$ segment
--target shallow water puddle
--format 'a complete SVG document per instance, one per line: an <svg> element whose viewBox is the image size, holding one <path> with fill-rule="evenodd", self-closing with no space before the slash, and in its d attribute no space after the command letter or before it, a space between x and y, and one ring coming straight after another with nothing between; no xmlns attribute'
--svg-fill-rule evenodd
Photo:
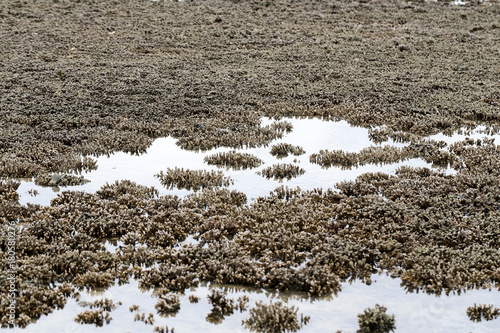
<svg viewBox="0 0 500 333"><path fill-rule="evenodd" d="M240 312L236 310L233 315L228 316L219 324L212 324L205 319L213 307L208 301L207 296L212 288L221 288L228 293L226 297L235 299L246 294L250 300L246 309L253 307L258 300L268 304L272 298L273 302L280 300L298 308L298 313L311 316L310 322L302 328L299 332L333 332L340 330L347 332L355 332L359 327L356 315L378 303L387 307L387 313L395 315L397 332L478 332L491 333L498 332L498 322L493 321L476 323L471 322L466 315L466 308L475 304L493 304L499 302L499 292L490 292L486 290L474 290L460 295L438 296L423 294L407 293L400 286L401 280L391 278L383 274L372 276L373 284L368 286L358 281L351 283L343 283L341 292L335 297L312 299L303 294L279 293L270 293L263 290L215 285L202 286L188 290L180 298L181 305L178 314L168 317L160 317L155 308L158 298L150 292L141 292L138 287L138 282L132 279L129 284L121 286L116 285L101 293L82 293L79 302L69 298L64 310L58 310L47 316L42 316L34 326L29 326L27 330L62 332L152 332L155 326L175 327L175 332L250 332L242 324L242 320L248 319L249 311ZM112 299L115 303L122 302L111 314L112 319L109 325L100 326L78 324L72 320L81 312L90 308L81 306L82 302L91 302L104 298ZM132 305L140 305L139 313L153 313L155 320L152 326L140 321L134 321L135 312L128 311ZM198 303L190 303L189 295L195 295L201 298ZM16 327L13 332L24 331Z"/></svg>
<svg viewBox="0 0 500 333"><path fill-rule="evenodd" d="M309 162L309 156L323 149L357 152L375 144L368 139L368 129L350 126L346 121L335 122L312 119L283 118L293 125L292 132L264 147L235 150L255 155L265 162L258 168L242 170L220 169L203 162L206 155L233 150L229 148L219 148L204 152L183 151L172 137L156 139L145 154L138 156L121 153L101 157L97 159L98 170L82 174L91 181L83 186L62 187L60 191L71 190L95 192L103 185L118 180L129 179L139 184L156 187L161 195L174 194L182 197L193 191L175 189L167 191L154 175L168 168L180 167L186 169L222 170L235 181L230 187L245 193L250 201L260 196L265 196L282 184L307 190L321 187L326 189L343 180L351 180L366 172L382 172L392 174L402 165L417 167L431 167L422 159L413 159L388 165L368 165L347 170L336 167L325 169ZM299 294L270 294L266 292L232 287L226 296L235 300L245 294L250 298L249 308L260 300L268 304L270 298L285 298L289 305L297 305L299 312L312 317L309 323L300 332L334 332L338 329L348 332L355 332L358 328L357 314L378 303L387 307L387 314L395 314L397 332L498 332L498 321L472 323L466 315L466 307L476 304L500 304L500 291L475 290L459 295L441 296L407 293L400 286L401 280L377 274L370 287L358 281L351 284L344 283L338 297L317 299L301 298ZM79 306L74 299L69 299L65 308L43 317L35 324L29 326L26 331L85 332L151 332L155 326L175 327L175 332L247 332L240 323L250 315L248 311L241 313L237 311L219 324L213 324L204 320L212 308L207 299L211 286L203 286L189 290L180 297L182 307L176 316L165 318L159 316L155 308L157 297L150 292L140 292L137 281L131 279L130 284L111 287L99 296L83 293L79 301L92 301L104 298L112 299L115 303L122 302L121 306L111 312L112 322L99 329L92 325L81 325L74 322L76 315L90 308ZM18 190L21 204L32 203L47 205L57 194L52 188L36 186L33 182L23 181ZM264 178L255 172L278 163L293 163L304 169L306 174L282 183ZM304 155L276 158L270 154L271 145L281 142L303 147L305 151ZM470 137L476 139L486 137L500 139L500 136L487 136L479 129L468 135L445 136L441 134L428 137L435 140L442 140L450 144ZM128 308L135 304L140 306L139 313L153 313L156 320L152 326L140 321L134 322L135 312L131 313ZM120 243L106 242L106 249L112 253ZM201 297L199 303L189 303L189 294ZM191 236L178 246L198 243ZM400 147L407 145L390 141L382 144ZM40 193L33 197L27 192L34 188ZM272 119L263 119L263 125L273 123ZM448 169L446 173L455 173ZM18 327L13 331L22 331Z"/></svg>
<svg viewBox="0 0 500 333"><path fill-rule="evenodd" d="M435 134L428 137L430 139L438 141L444 141L448 146L454 143L465 140L465 139L470 138L476 140L486 138L490 139L494 139L497 145L500 141L500 134L490 135L486 129L486 127L481 125L473 130L467 131L464 127L460 133L455 133L452 135L446 135L442 133Z"/></svg>
<svg viewBox="0 0 500 333"><path fill-rule="evenodd" d="M235 151L250 153L263 160L264 164L257 168L242 170L224 170L225 174L234 179L235 183L228 187L245 193L250 201L259 196L265 196L282 184L294 188L298 186L305 191L317 188L328 188L343 180L352 180L366 172L383 172L391 174L402 165L410 165L414 167L430 167L430 164L421 159L414 159L386 165L368 165L343 171L339 166L325 169L318 165L309 162L309 156L323 149L357 152L364 148L375 145L368 138L368 129L350 126L346 121L324 121L316 118L310 119L282 118L293 125L292 132L287 134L283 138L272 141L268 146L248 149L239 149ZM98 170L82 174L92 182L79 186L68 186L59 190L69 190L84 191L92 193L98 190L102 185L119 180L129 179L139 184L156 187L161 195L172 194L182 197L193 191L175 189L169 190L165 189L154 175L167 168L178 167L188 169L222 170L203 161L205 156L232 150L228 148L218 148L203 152L196 152L184 150L177 146L175 138L168 137L156 139L144 155L137 156L121 152L97 158ZM23 181L18 190L21 204L32 203L47 205L58 195L52 188L36 186L33 182ZM306 174L282 183L264 178L255 172L277 163L293 163L304 169ZM298 156L290 156L283 158L276 158L270 154L270 146L282 142L304 147L305 154ZM383 144L401 147L407 145L390 141ZM35 188L39 193L36 197L27 192ZM272 119L263 119L263 126L272 123Z"/></svg>

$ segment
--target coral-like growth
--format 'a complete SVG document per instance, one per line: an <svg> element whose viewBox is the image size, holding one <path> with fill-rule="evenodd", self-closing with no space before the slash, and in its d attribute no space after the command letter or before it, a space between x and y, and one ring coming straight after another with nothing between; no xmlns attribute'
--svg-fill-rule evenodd
<svg viewBox="0 0 500 333"><path fill-rule="evenodd" d="M292 178L297 177L305 173L305 170L296 165L290 164L274 164L274 165L263 169L256 173L268 179L272 178L281 182L285 179L289 180Z"/></svg>
<svg viewBox="0 0 500 333"><path fill-rule="evenodd" d="M228 186L235 183L228 177L224 176L224 172L220 171L192 170L175 167L174 169L167 168L166 173L160 172L159 174L155 175L166 188L170 189L177 188L197 191L202 188L218 187L223 186Z"/></svg>
<svg viewBox="0 0 500 333"><path fill-rule="evenodd" d="M168 327L169 326L155 326L155 327L153 331L159 333L174 333L174 329L173 327L170 331Z"/></svg>
<svg viewBox="0 0 500 333"><path fill-rule="evenodd" d="M294 306L290 307L284 304L280 301L273 303L272 302L268 305L259 301L254 307L250 309L250 317L242 322L245 326L253 331L262 332L269 332L278 333L290 331L292 332L296 332L302 328L302 326L307 324L310 318L306 316L301 315L301 319L299 320L297 315L298 309Z"/></svg>
<svg viewBox="0 0 500 333"><path fill-rule="evenodd" d="M134 316L134 321L141 321L145 323L147 325L153 325L155 320L154 321L154 316L151 312L146 318L146 314L144 313L140 314L137 310L135 317Z"/></svg>
<svg viewBox="0 0 500 333"><path fill-rule="evenodd" d="M310 154L310 162L320 165L325 168L333 166L338 166L344 169L349 169L369 164L389 164L416 158L421 158L437 167L448 167L446 166L456 164L457 156L445 150L440 150L446 145L443 141L438 142L431 140L418 140L410 142L411 144L402 148L387 145L380 147L377 146L365 148L357 153L347 152L340 150L320 150L318 153Z"/></svg>
<svg viewBox="0 0 500 333"><path fill-rule="evenodd" d="M493 307L493 305L485 305L487 304L478 305L474 304L474 306L470 307L467 308L467 314L471 321L478 322L482 321L482 319L486 320L487 321L493 320L499 317L500 317L500 308Z"/></svg>
<svg viewBox="0 0 500 333"><path fill-rule="evenodd" d="M15 228L17 272L15 326L24 327L64 305L69 294L57 286L65 282L82 287L102 288L134 278L147 288L185 289L200 281L248 285L265 288L323 293L338 292L342 280L358 278L366 280L375 270L384 269L401 278L405 289L439 293L500 284L500 156L498 146L488 140L464 140L445 149L420 137L460 130L464 134L481 124L489 134L500 133L498 71L498 7L496 1L469 1L466 10L446 5L449 1L258 1L188 1L182 5L169 1L92 1L65 1L64 5L43 1L1 1L0 129L0 248L6 253L10 229ZM337 190L279 191L245 205L246 197L239 192L208 188L182 200L172 196L158 197L151 191L127 181L106 186L96 193L62 192L47 207L19 204L16 183L3 179L92 170L97 166L94 157L115 152L144 153L156 137L172 136L183 149L206 150L215 147L261 147L285 135L291 124L283 122L260 126L262 116L279 118L285 116L322 117L372 129L371 138L378 142L390 139L410 144L404 149L377 148L356 156L356 163L378 163L414 156L443 165L450 161L457 174L451 175L420 168L401 168L394 174L364 174L355 181L340 183ZM108 254L103 245L104 240L122 238L129 243ZM0 313L7 313L8 282L0 284ZM0 272L8 272L10 264L5 255L0 258ZM200 244L177 245L191 234ZM129 233L136 233L147 246L131 246L138 238ZM152 21L172 28L152 30ZM449 61L453 54L461 54L461 61ZM5 316L1 317L2 328L10 326ZM210 22L215 13L221 17L218 22Z"/></svg>
<svg viewBox="0 0 500 333"><path fill-rule="evenodd" d="M177 313L180 309L180 300L178 295L170 294L166 294L168 295L161 295L155 307L159 314L164 316Z"/></svg>
<svg viewBox="0 0 500 333"><path fill-rule="evenodd" d="M218 323L222 321L224 317L232 314L237 307L235 304L233 299L228 299L223 291L219 289L212 289L210 294L207 296L210 304L212 304L213 307L210 314L207 317L207 321L214 323Z"/></svg>
<svg viewBox="0 0 500 333"><path fill-rule="evenodd" d="M274 156L280 158L288 156L290 154L297 156L301 155L305 153L305 151L302 147L298 146L294 146L290 144L286 143L277 143L271 147L271 149L270 153Z"/></svg>
<svg viewBox="0 0 500 333"><path fill-rule="evenodd" d="M396 328L394 315L390 315L386 314L387 308L383 306L376 304L374 308L368 308L364 310L364 313L358 315L358 320L360 328L356 333L388 333L394 331Z"/></svg>
<svg viewBox="0 0 500 333"><path fill-rule="evenodd" d="M230 151L228 152L222 152L205 157L204 160L207 164L211 165L215 165L219 167L223 167L230 168L237 170L253 168L260 166L263 162L261 159L251 154L245 153L239 153L235 151Z"/></svg>
<svg viewBox="0 0 500 333"><path fill-rule="evenodd" d="M104 312L104 309L97 309L99 310L90 311L86 311L79 314L77 316L75 319L76 322L83 324L95 324L96 327L100 327L104 325L105 322L105 324L109 324L112 319L109 312Z"/></svg>
<svg viewBox="0 0 500 333"><path fill-rule="evenodd" d="M97 300L89 305L90 309L96 308L98 309L102 309L105 311L110 312L116 309L116 305L113 301L106 298L107 299L103 299ZM120 302L119 305L121 304Z"/></svg>
<svg viewBox="0 0 500 333"><path fill-rule="evenodd" d="M190 295L189 298L190 303L198 303L198 302L200 299L200 297L195 295Z"/></svg>
<svg viewBox="0 0 500 333"><path fill-rule="evenodd" d="M240 312L246 311L247 309L247 305L250 300L248 296L247 295L243 295L237 299L237 303L236 308L239 309Z"/></svg>

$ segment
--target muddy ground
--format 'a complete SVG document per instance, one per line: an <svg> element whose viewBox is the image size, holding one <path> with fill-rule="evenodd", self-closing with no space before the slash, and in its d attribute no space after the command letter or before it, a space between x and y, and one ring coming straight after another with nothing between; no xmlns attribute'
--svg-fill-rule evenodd
<svg viewBox="0 0 500 333"><path fill-rule="evenodd" d="M203 280L323 294L339 291L339 281L356 277L368 281L371 273L382 268L402 277L406 288L436 293L497 285L500 281L500 149L491 141L465 142L447 150L461 163L452 164L458 173L452 177L427 169L402 168L396 175L370 174L337 186L337 191L300 192L283 189L246 207L245 194L219 189L203 191L185 200L155 196L155 190L124 182L106 187L96 194L64 193L48 207L18 205L15 182L6 179L25 177L47 178L47 174L96 168L92 156L117 151L143 153L155 137L173 135L185 149L206 149L217 146L260 145L280 135L279 128L259 127L260 116L325 116L368 127L383 126L384 136L398 138L405 135L413 142L426 135L485 124L493 133L500 129L500 5L498 1L472 2L465 6L453 6L446 2L354 1L48 1L3 1L0 5L0 178L0 204L2 281L7 279L8 226L13 222L24 226L16 235L18 263L16 325L24 326L65 303L67 297L76 295L70 286L96 288L107 287L117 278L124 282L132 275L145 287L159 287L168 291L180 291ZM108 238L120 239L130 246L110 255L101 244ZM176 243L193 234L203 243L172 250ZM7 303L2 302L2 326L8 326ZM8 283L2 283L2 301L8 291ZM136 244L148 245L139 251Z"/></svg>

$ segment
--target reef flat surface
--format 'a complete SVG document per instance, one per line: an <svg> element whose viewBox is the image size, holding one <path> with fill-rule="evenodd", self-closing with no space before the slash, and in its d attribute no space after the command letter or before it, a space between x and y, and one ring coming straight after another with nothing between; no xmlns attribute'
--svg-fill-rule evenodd
<svg viewBox="0 0 500 333"><path fill-rule="evenodd" d="M403 289L444 296L473 289L498 289L500 280L500 148L493 139L500 129L500 5L498 1L471 1L462 6L445 1L181 1L5 1L0 4L0 276L2 327L9 327L10 273L13 267L9 248L15 243L15 326L36 327L37 321L94 290L101 291L134 281L142 290L155 291L154 317L137 309L127 313L153 331L153 318L174 312L186 297L176 295L210 283L300 293L316 298L341 293L346 281L371 285L374 274L384 272L399 280ZM233 177L233 173L268 170L290 184L312 173L298 168L302 162L327 172L355 170L371 165L400 165L390 172L378 170L304 189L286 186L255 176L273 187L272 193L249 198L235 181L192 183L215 174L171 169L165 182L196 190L169 194L161 186L121 179L88 191L77 191L92 186L85 177L99 171L104 157L124 153L144 156L153 143L168 137L185 151L209 154L233 151L243 155L217 155L204 169ZM293 118L318 117L331 122L342 121L365 131L372 146L357 149L321 143L314 152L305 143L286 139L294 130ZM215 319L240 311L257 315L267 307L237 299L213 291L208 299ZM42 206L22 201L18 191L21 179L33 180L40 186L70 187ZM77 321L107 325L121 305L92 299L97 303L83 305ZM294 309L274 303L275 308L291 318L289 327L306 329L318 319L297 305L305 317L294 319ZM273 171L268 160L251 149L290 153ZM230 171L225 167L244 161L252 168ZM481 329L495 329L495 318ZM469 138L479 129L485 137ZM464 135L463 139L449 142L446 138ZM168 171L166 165L148 176ZM260 320L246 321L250 328ZM110 251L109 242L120 242ZM424 166L411 164L417 158Z"/></svg>

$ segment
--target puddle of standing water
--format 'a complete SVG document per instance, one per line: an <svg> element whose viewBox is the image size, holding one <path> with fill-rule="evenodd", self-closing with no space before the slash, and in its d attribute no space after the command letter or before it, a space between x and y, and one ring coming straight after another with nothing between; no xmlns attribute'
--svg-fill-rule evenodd
<svg viewBox="0 0 500 333"><path fill-rule="evenodd" d="M485 126L478 126L477 128L469 132L468 133L466 129L462 129L461 133L455 133L452 135L446 135L442 133L435 134L428 137L430 139L438 141L443 141L449 146L454 143L461 141L463 141L468 138L471 138L475 140L480 139L486 138L490 139L494 139L497 145L500 141L500 134L490 135L487 130Z"/></svg>
<svg viewBox="0 0 500 333"><path fill-rule="evenodd" d="M284 118L294 126L292 132L264 147L236 150L255 155L265 162L260 167L246 170L227 170L208 165L204 161L205 156L233 149L219 148L204 152L195 152L183 150L176 145L176 140L170 137L155 140L145 155L135 156L124 153L116 153L109 157L104 156L97 159L98 169L83 175L92 182L79 186L72 186L60 189L94 192L106 183L112 183L117 180L129 179L139 184L156 187L161 195L174 194L182 197L193 191L175 189L167 191L154 175L169 168L180 167L186 169L222 170L235 181L229 188L244 192L251 201L259 196L265 196L282 184L276 181L266 179L255 172L278 163L293 163L306 170L304 175L282 183L287 186L307 190L321 187L325 189L332 187L339 181L353 179L366 172L383 172L391 174L402 165L417 167L431 167L420 158L387 165L367 165L349 170L334 167L326 169L309 162L309 156L323 149L356 152L375 144L369 140L367 129L351 126L345 121L334 122L317 119ZM358 329L357 314L378 303L387 307L387 314L396 314L396 332L498 332L498 321L472 323L466 315L466 308L475 304L500 304L500 292L484 290L469 291L459 296L455 295L437 297L432 295L407 293L400 286L401 280L382 275L371 278L374 282L369 286L357 281L351 284L344 283L338 297L313 300L299 297L297 293L287 299L288 304L297 306L301 314L312 316L309 324L303 327L301 332L317 332L341 330L345 332L354 332ZM100 328L90 325L80 325L73 321L76 316L89 308L79 306L74 299L69 299L65 308L43 317L23 331L49 332L152 332L155 326L175 327L175 332L247 332L240 322L249 317L249 312L236 312L217 325L210 323L205 320L212 308L207 299L210 287L204 286L189 290L180 297L181 309L175 317L161 318L155 308L157 297L148 292L140 292L137 281L132 280L127 285L111 287L101 295L82 294L80 301L92 301L104 298L112 299L115 303L122 302L121 306L111 312L112 322ZM36 186L33 182L23 181L18 191L22 205L28 202L48 205L57 194L52 188ZM303 147L306 153L300 156L291 156L279 159L270 154L271 145L281 142ZM235 299L245 294L250 298L249 308L260 300L269 303L269 298L277 296L261 291L232 288L227 297ZM141 314L153 313L155 318L154 326L146 325L141 321L134 322L135 313L129 312L129 307L135 304L139 305ZM440 134L429 137L436 140L443 140L449 144L471 137L475 139L485 137L479 130L470 135L456 135L449 137ZM106 249L112 253L120 243L106 242ZM199 303L191 304L188 299L189 295L201 296ZM407 145L390 141L383 144L401 147ZM27 192L34 188L40 193L33 197ZM197 242L191 237L182 244L188 245ZM264 124L271 123L272 119L264 119ZM487 136L498 140L500 136ZM280 293L280 297L286 297L287 293ZM453 169L445 172L453 174ZM18 327L13 331L22 331Z"/></svg>
<svg viewBox="0 0 500 333"><path fill-rule="evenodd" d="M263 160L264 164L257 168L242 170L224 170L225 174L234 179L235 183L228 188L244 192L250 201L260 196L265 196L282 184L277 181L269 180L255 173L261 169L279 163L293 163L304 169L306 174L281 183L294 188L298 186L305 191L317 188L329 188L343 180L352 180L366 172L383 172L391 174L402 165L410 165L414 167L430 167L430 164L421 159L414 159L386 165L367 165L347 170L336 167L325 169L318 165L309 162L309 156L323 149L357 152L364 148L375 145L368 138L368 129L350 126L346 121L325 121L315 118L311 119L283 118L293 124L293 130L282 138L272 141L268 146L248 149L237 149L237 151L253 154ZM184 150L177 146L175 138L168 137L156 139L146 153L139 156L118 152L109 157L103 156L97 158L97 170L82 174L92 182L83 185L61 188L61 191L68 190L84 191L92 193L100 189L102 185L119 180L128 179L142 185L153 186L159 190L161 195L172 194L182 197L193 191L175 189L169 190L165 189L154 175L163 170L176 167L187 169L223 170L205 163L203 158L208 155L233 150L229 148L218 148L203 152L196 152ZM22 181L18 190L21 204L32 203L47 205L58 195L52 188L36 186L34 182ZM279 159L270 154L270 146L282 142L304 147L305 154L298 156L290 156ZM390 141L384 144L401 147L407 145ZM27 192L34 188L40 193L36 196L32 196ZM263 125L271 123L271 119L263 119ZM452 173L453 169L446 172Z"/></svg>
<svg viewBox="0 0 500 333"><path fill-rule="evenodd" d="M397 332L441 332L445 333L470 332L497 333L499 325L496 321L472 323L466 315L466 308L474 304L494 304L499 302L499 292L490 292L486 290L474 290L460 295L438 296L423 294L407 293L400 286L401 280L390 278L384 274L372 276L373 284L368 286L358 281L351 283L343 283L341 292L335 297L312 299L296 293L270 293L263 290L215 285L198 287L186 290L185 294L180 296L180 311L174 316L160 318L155 308L158 298L150 292L140 292L137 281L131 280L129 284L112 287L100 294L81 293L80 301L69 299L64 309L55 311L47 316L42 316L37 322L25 330L16 327L13 332L28 331L33 328L37 332L51 332L72 333L95 332L152 332L155 326L175 327L175 332L251 332L242 325L242 321L249 317L249 310L258 300L268 304L272 298L274 302L280 300L298 308L298 315L302 314L311 316L310 322L302 328L299 332L334 332L339 329L345 332L355 332L359 327L356 315L369 307L373 308L377 303L387 307L387 313L395 315ZM240 313L237 309L233 315L227 316L219 325L205 321L212 308L208 301L207 296L213 287L224 289L227 293L226 297L235 299L246 294L250 300L246 311ZM79 302L91 302L104 298L112 299L115 303L122 302L115 310L110 313L113 319L109 324L99 328L92 325L81 325L73 321L76 315L90 308L80 306ZM141 321L134 321L135 312L128 311L132 305L140 305L139 313L153 313L155 320L153 325L146 325ZM189 295L195 295L201 298L198 303L190 303Z"/></svg>

